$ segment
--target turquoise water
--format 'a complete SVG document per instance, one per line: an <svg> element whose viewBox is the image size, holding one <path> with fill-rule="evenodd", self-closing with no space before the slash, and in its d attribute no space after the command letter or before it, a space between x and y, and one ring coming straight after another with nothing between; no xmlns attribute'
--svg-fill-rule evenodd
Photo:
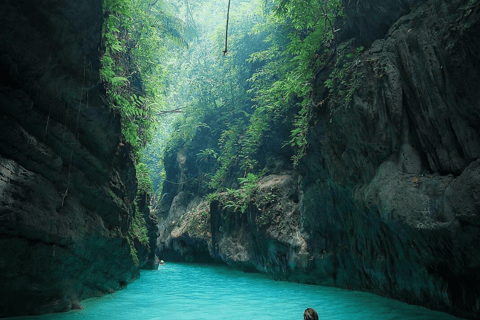
<svg viewBox="0 0 480 320"><path fill-rule="evenodd" d="M420 320L445 320L459 319L452 316L370 294L332 288L274 281L259 274L248 274L221 266L169 263L155 271L142 271L141 278L128 286L125 290L99 298L90 299L82 302L84 309L61 314L17 318L13 319L69 320L92 319L144 320L157 319L243 319L247 320L262 319L288 320L303 319L304 308L311 307L317 310L321 319L338 320L387 320L399 319Z"/></svg>

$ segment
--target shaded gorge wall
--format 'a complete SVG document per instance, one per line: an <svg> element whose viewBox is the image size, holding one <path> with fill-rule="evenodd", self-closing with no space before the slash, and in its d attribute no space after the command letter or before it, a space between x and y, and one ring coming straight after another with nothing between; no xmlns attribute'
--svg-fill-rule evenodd
<svg viewBox="0 0 480 320"><path fill-rule="evenodd" d="M63 311L79 307L79 300L112 292L122 288L139 276L139 268L147 263L149 249L126 239L135 208L134 201L137 194L137 184L131 150L122 137L119 118L110 111L99 76L103 16L102 1L47 0L43 1L5 0L0 13L0 169L0 310L0 317ZM139 211L148 216L148 209L145 202L140 202ZM133 251L138 251L139 265L135 265L131 255Z"/></svg>

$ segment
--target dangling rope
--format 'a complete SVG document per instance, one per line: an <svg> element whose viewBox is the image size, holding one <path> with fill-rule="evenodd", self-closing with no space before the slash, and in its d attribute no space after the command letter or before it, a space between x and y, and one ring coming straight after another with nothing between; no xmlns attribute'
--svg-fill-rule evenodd
<svg viewBox="0 0 480 320"><path fill-rule="evenodd" d="M223 53L225 56L228 51L227 47L228 39L228 30L229 18L230 2L232 0L229 0L228 4L227 17L226 27L225 42L225 51L224 49Z"/></svg>

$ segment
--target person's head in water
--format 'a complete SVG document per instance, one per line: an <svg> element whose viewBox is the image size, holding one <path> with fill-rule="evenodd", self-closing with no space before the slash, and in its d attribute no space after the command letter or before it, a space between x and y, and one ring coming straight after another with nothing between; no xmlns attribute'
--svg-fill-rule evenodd
<svg viewBox="0 0 480 320"><path fill-rule="evenodd" d="M317 312L313 309L311 308L307 308L304 313L304 320L319 320Z"/></svg>

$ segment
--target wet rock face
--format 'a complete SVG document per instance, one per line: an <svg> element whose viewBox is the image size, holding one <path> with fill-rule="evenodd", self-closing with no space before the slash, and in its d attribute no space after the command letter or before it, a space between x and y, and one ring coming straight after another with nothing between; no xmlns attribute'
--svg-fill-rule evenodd
<svg viewBox="0 0 480 320"><path fill-rule="evenodd" d="M478 185L480 146L480 98L478 88L479 42L475 34L480 31L480 6L478 2L460 1L428 1L400 18L390 29L385 38L375 41L358 62L357 73L362 84L357 90L350 106L330 105L332 117L318 116L323 122L311 131L311 150L304 163L302 215L304 219L304 228L310 236L308 242L314 257L318 282L349 288L366 289L383 295L445 311L464 317L478 318L480 294L478 287L480 266L478 259L480 252L473 244L478 240L480 220Z"/></svg>
<svg viewBox="0 0 480 320"><path fill-rule="evenodd" d="M368 0L355 1L343 0L344 11L347 17L345 23L341 28L340 35L342 39L347 39L355 37L356 42L366 45L370 45L374 41L385 37L391 26L401 17L407 14L411 11L412 6L425 2L425 0L404 0L390 1Z"/></svg>
<svg viewBox="0 0 480 320"><path fill-rule="evenodd" d="M0 210L0 317L63 311L78 307L80 300L120 289L138 276L138 267L134 266L129 247L125 238L134 208L133 201L136 195L136 178L129 148L122 143L119 120L109 110L98 75L102 19L102 1L12 1L3 1L0 13L0 25L3 30L0 37ZM139 261L146 261L146 257L141 256Z"/></svg>
<svg viewBox="0 0 480 320"><path fill-rule="evenodd" d="M205 220L194 220L201 210L192 210L203 200L173 191L165 216L181 222L165 229L159 240L177 258L194 249L245 271L259 270L284 279L372 292L467 318L476 319L480 316L480 204L480 73L480 2L467 0L443 1L348 1L347 29L341 37L356 36L352 43L365 46L366 50L355 62L355 75L346 81L360 81L350 104L344 105L331 101L318 108L309 136L309 152L297 170L270 171L275 161L266 164L269 174L259 184L255 195L244 212L233 205L237 199L231 196L211 203ZM271 185L276 201L265 201L266 185ZM166 172L172 178L182 172L173 165ZM319 80L318 93L326 92ZM326 80L327 74L318 76ZM400 10L392 11L397 4Z"/></svg>
<svg viewBox="0 0 480 320"><path fill-rule="evenodd" d="M171 204L169 214L160 222L159 255L164 260L178 260L190 262L222 262L247 272L260 271L269 273L278 278L283 278L296 272L305 271L309 266L304 235L300 230L301 223L297 176L291 171L266 176L259 181L258 185L247 201L243 196L246 191L241 189L240 193L233 194L228 192L220 193L215 201L210 202L199 197L193 197L183 192L178 193ZM242 208L246 200L246 206Z"/></svg>

